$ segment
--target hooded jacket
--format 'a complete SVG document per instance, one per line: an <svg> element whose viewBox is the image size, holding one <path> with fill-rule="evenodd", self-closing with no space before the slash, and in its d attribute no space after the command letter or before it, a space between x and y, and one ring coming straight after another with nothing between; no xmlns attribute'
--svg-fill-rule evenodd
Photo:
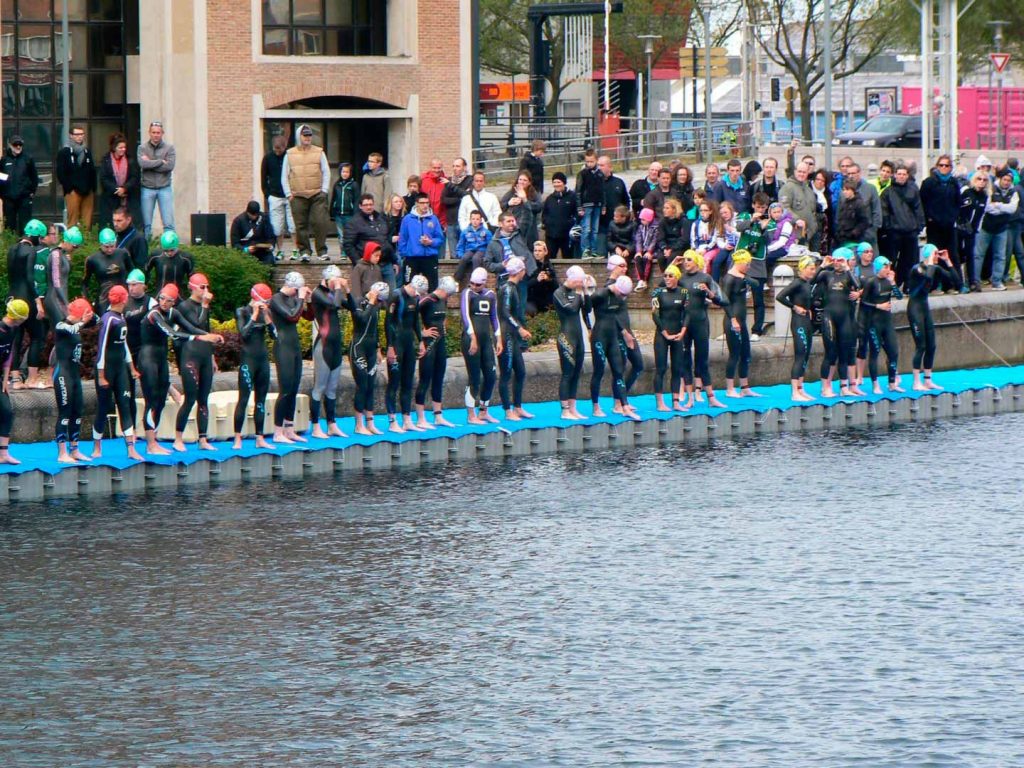
<svg viewBox="0 0 1024 768"><path fill-rule="evenodd" d="M915 183L908 180L906 184L900 185L894 181L886 190L881 197L881 202L883 217L883 228L889 231L905 233L919 233L925 226L925 217L919 192Z"/></svg>
<svg viewBox="0 0 1024 768"><path fill-rule="evenodd" d="M437 216L432 213L422 214L414 210L404 217L401 224L398 246L398 252L404 259L427 258L437 258L441 246L445 240L445 235ZM419 239L424 236L430 238L430 244L422 244Z"/></svg>

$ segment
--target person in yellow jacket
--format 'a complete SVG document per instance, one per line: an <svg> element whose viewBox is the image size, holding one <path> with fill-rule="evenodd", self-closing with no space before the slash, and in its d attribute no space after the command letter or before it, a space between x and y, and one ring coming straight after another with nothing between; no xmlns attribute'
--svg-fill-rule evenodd
<svg viewBox="0 0 1024 768"><path fill-rule="evenodd" d="M327 260L326 236L329 228L328 205L328 191L330 186L331 172L325 153L321 147L312 144L313 130L305 123L298 128L298 144L287 150L282 167L282 188L290 203L295 225L296 248L301 254L303 261L309 261L311 248L310 239L314 240L318 258L323 261Z"/></svg>

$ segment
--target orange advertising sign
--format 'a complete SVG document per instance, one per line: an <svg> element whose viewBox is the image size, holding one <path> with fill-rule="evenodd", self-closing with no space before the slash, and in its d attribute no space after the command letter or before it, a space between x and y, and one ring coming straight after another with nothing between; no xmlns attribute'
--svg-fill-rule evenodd
<svg viewBox="0 0 1024 768"><path fill-rule="evenodd" d="M514 99L513 95L513 83L509 82L479 84L479 96L481 101L499 101L503 102L518 101L528 101L530 97L529 82L518 82L514 84Z"/></svg>

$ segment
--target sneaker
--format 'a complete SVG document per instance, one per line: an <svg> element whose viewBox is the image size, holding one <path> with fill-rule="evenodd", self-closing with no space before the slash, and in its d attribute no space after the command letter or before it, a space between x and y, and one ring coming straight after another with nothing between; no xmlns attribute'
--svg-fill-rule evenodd
<svg viewBox="0 0 1024 768"><path fill-rule="evenodd" d="M636 290L640 291L644 291L647 287L647 283L642 280L638 280L636 286Z"/></svg>
<svg viewBox="0 0 1024 768"><path fill-rule="evenodd" d="M1000 283L994 283L992 286L992 291L1006 291L1007 289L1005 285Z"/></svg>
<svg viewBox="0 0 1024 768"><path fill-rule="evenodd" d="M760 335L755 333L751 333L749 337L749 338L751 342L755 342L759 341L761 337Z"/></svg>
<svg viewBox="0 0 1024 768"><path fill-rule="evenodd" d="M589 260L593 258L592 252L588 249L589 250L584 250L581 255L581 259L585 260Z"/></svg>
<svg viewBox="0 0 1024 768"><path fill-rule="evenodd" d="M326 253L318 255L318 260L322 262L326 262L330 261L330 260L329 256Z"/></svg>
<svg viewBox="0 0 1024 768"><path fill-rule="evenodd" d="M955 289L952 289L952 288L945 291L945 295L956 295L960 292Z"/></svg>
<svg viewBox="0 0 1024 768"><path fill-rule="evenodd" d="M958 292L961 294L968 294L972 291L971 290L967 285L962 285Z"/></svg>
<svg viewBox="0 0 1024 768"><path fill-rule="evenodd" d="M298 251L294 250L293 250L289 258L289 261L293 261L293 262L298 260Z"/></svg>
<svg viewBox="0 0 1024 768"><path fill-rule="evenodd" d="M284 253L281 251L277 251L275 254L274 258L276 262L281 262L284 258Z"/></svg>
<svg viewBox="0 0 1024 768"><path fill-rule="evenodd" d="M310 261L310 254L307 252L303 252L301 255L301 261L304 263L309 263Z"/></svg>
<svg viewBox="0 0 1024 768"><path fill-rule="evenodd" d="M970 286L970 292L974 292L978 293L982 292L981 284L976 282Z"/></svg>

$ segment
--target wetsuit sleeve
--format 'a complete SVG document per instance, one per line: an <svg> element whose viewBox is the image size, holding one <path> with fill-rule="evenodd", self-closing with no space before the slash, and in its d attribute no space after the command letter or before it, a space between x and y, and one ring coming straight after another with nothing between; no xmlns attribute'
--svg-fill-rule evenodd
<svg viewBox="0 0 1024 768"><path fill-rule="evenodd" d="M422 331L423 327L420 313L417 311L414 317L413 329L417 342L422 342ZM417 310L419 307L418 297L417 300Z"/></svg>
<svg viewBox="0 0 1024 768"><path fill-rule="evenodd" d="M87 290L90 279L95 271L93 258L90 256L86 261L83 276L81 288L82 295L87 296Z"/></svg>
<svg viewBox="0 0 1024 768"><path fill-rule="evenodd" d="M493 330L496 334L499 332L499 322L497 312L497 298L492 292L491 295L490 309L489 311L491 323Z"/></svg>
<svg viewBox="0 0 1024 768"><path fill-rule="evenodd" d="M782 305L792 310L794 306L791 294L794 293L798 286L798 280L794 279L781 290L776 296L776 301Z"/></svg>
<svg viewBox="0 0 1024 768"><path fill-rule="evenodd" d="M174 326L157 308L150 312L148 317L159 329L171 338L191 340L194 336L203 335L205 331L195 326L180 312L176 309L171 310L170 316L173 320ZM175 325L183 328L185 332L178 330Z"/></svg>
<svg viewBox="0 0 1024 768"><path fill-rule="evenodd" d="M471 289L467 288L463 290L460 302L460 311L463 327L469 336L474 336L474 330L469 313L470 295Z"/></svg>
<svg viewBox="0 0 1024 768"><path fill-rule="evenodd" d="M104 370L106 358L106 353L110 338L110 327L113 321L113 315L106 315L103 319L98 338L97 347L98 352L95 364L95 369L98 374Z"/></svg>
<svg viewBox="0 0 1024 768"><path fill-rule="evenodd" d="M265 324L256 321L257 313L253 312L246 312L246 307L241 307L235 310L236 323L239 334L243 341L247 340L254 333L258 332L264 328Z"/></svg>
<svg viewBox="0 0 1024 768"><path fill-rule="evenodd" d="M662 291L659 287L652 293L652 316L656 329L660 332L664 329L661 321L660 298Z"/></svg>
<svg viewBox="0 0 1024 768"><path fill-rule="evenodd" d="M391 348L395 346L395 340L398 335L398 320L399 298L396 291L396 295L391 297L387 306L385 321L385 334L387 347Z"/></svg>
<svg viewBox="0 0 1024 768"><path fill-rule="evenodd" d="M303 309L303 302L297 296L293 297L295 301L294 305L284 294L279 292L274 294L271 300L271 305L274 310L290 322L295 323L301 318Z"/></svg>
<svg viewBox="0 0 1024 768"><path fill-rule="evenodd" d="M520 326L510 310L511 302L511 290L516 290L516 286L510 281L504 284L499 290L501 291L501 299L498 303L499 320L505 321L514 327L518 329Z"/></svg>

